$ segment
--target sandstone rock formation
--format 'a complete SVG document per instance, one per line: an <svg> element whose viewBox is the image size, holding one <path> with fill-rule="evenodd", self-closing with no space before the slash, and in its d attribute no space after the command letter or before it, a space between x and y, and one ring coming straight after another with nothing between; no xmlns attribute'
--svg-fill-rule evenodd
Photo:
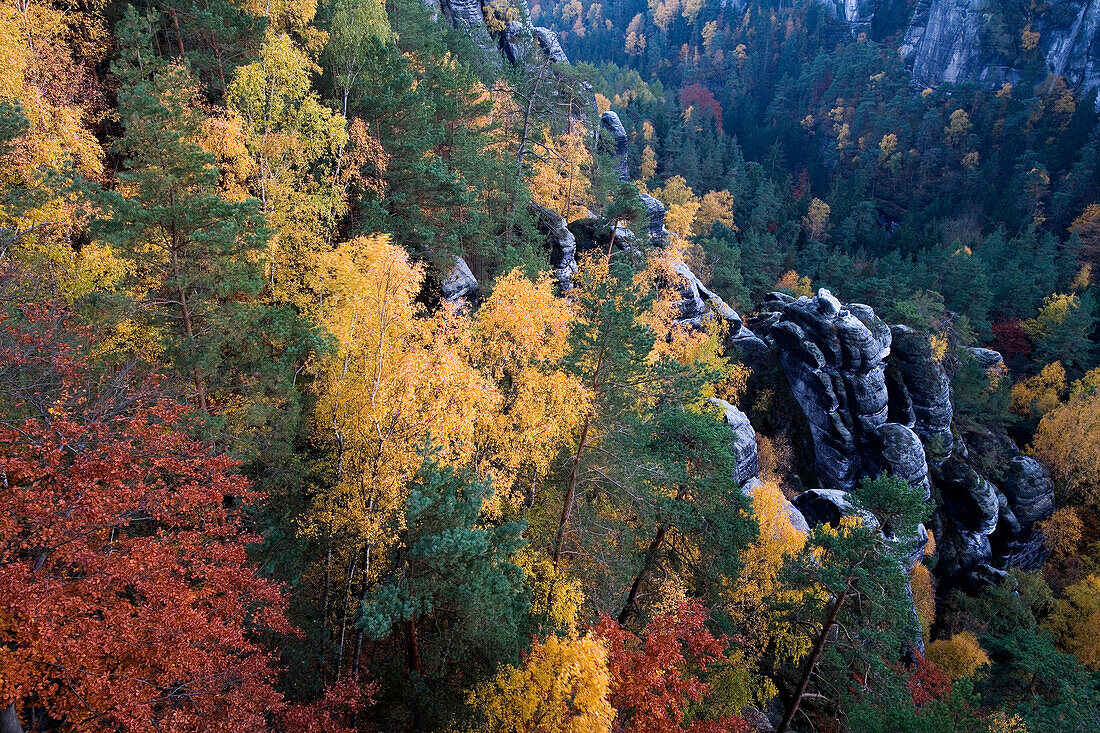
<svg viewBox="0 0 1100 733"><path fill-rule="evenodd" d="M914 85L924 87L950 82L974 81L994 89L1007 82L1015 84L1022 79L1022 69L1012 65L1016 60L1002 57L984 42L983 31L990 18L989 5L983 0L918 0L900 51L911 71ZM1100 86L1100 51L1096 42L1100 28L1100 0L1053 0L1037 17L1030 30L1038 34L1038 45L1050 74L1065 77L1071 88L1080 91Z"/></svg>
<svg viewBox="0 0 1100 733"><path fill-rule="evenodd" d="M440 287L443 299L449 302L454 303L467 298L475 293L480 285L464 259L459 256L449 273L443 280Z"/></svg>
<svg viewBox="0 0 1100 733"><path fill-rule="evenodd" d="M1054 509L1052 484L1043 466L1023 455L1006 435L971 436L974 451L953 434L950 382L943 365L935 358L928 337L903 326L887 327L867 305L843 304L823 289L814 297L793 298L781 293L769 294L752 324L778 352L778 360L792 393L809 423L817 485L794 498L794 503L811 524L835 521L850 508L845 497L862 476L891 473L939 500L932 521L939 554L938 575L949 582L977 583L998 582L1008 567L1036 567L1043 560L1042 540L1033 525L1050 515ZM912 543L910 563L918 562L927 536L923 528L918 537L902 539ZM980 365L1001 363L999 353L989 350L974 350Z"/></svg>
<svg viewBox="0 0 1100 733"><path fill-rule="evenodd" d="M601 127L610 137L614 146L617 173L621 181L630 181L627 156L628 150L628 136L617 114L613 111L608 111L601 114Z"/></svg>
<svg viewBox="0 0 1100 733"><path fill-rule="evenodd" d="M758 476L759 471L758 454L755 432L751 425L748 417L735 406L723 400L716 398L708 398L708 402L718 407L723 411L724 419L734 437L732 447L737 459L734 477L739 486L743 487Z"/></svg>
<svg viewBox="0 0 1100 733"><path fill-rule="evenodd" d="M769 334L779 349L780 365L809 423L815 451L815 464L821 486L827 489L850 491L863 473L862 457L866 443L872 431L886 423L888 402L885 381L885 359L890 347L890 329L864 306L856 310L845 308L829 291L822 289L815 298L802 298L787 304Z"/></svg>
<svg viewBox="0 0 1100 733"><path fill-rule="evenodd" d="M560 287L564 291L572 289L572 278L578 267L575 257L577 246L576 238L562 215L531 200L528 206L529 211L536 216L539 229L547 238L550 248L550 262Z"/></svg>

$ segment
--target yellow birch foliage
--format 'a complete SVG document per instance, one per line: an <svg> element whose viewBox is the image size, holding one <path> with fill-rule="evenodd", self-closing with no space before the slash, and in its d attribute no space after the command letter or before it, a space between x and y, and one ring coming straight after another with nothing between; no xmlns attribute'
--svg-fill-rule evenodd
<svg viewBox="0 0 1100 733"><path fill-rule="evenodd" d="M27 185L37 180L39 168L62 169L70 160L85 176L98 177L103 171L103 151L90 127L92 110L86 100L95 97L88 85L93 83L89 73L74 60L74 50L91 63L101 60L106 52L106 29L99 14L92 10L68 13L48 3L29 1L0 5L0 100L19 103L30 124L28 131L17 141L15 154L0 167L0 182Z"/></svg>
<svg viewBox="0 0 1100 733"><path fill-rule="evenodd" d="M735 229L733 213L734 200L732 194L727 190L720 191L710 191L703 196L694 223L694 230L697 235L708 235L715 223L721 223L731 229Z"/></svg>
<svg viewBox="0 0 1100 733"><path fill-rule="evenodd" d="M534 284L517 269L497 280L492 294L478 310L473 325L476 340L472 352L479 365L499 387L501 396L498 412L491 421L488 434L489 448L482 456L489 465L479 468L493 475L498 489L503 490L522 477L526 486L543 478L560 446L569 440L587 409L586 392L578 380L555 366L568 350L568 337L572 316L570 304L555 296L552 277L544 273Z"/></svg>
<svg viewBox="0 0 1100 733"><path fill-rule="evenodd" d="M682 176L677 175L669 179L663 187L658 188L653 191L653 196L661 201L666 207L666 228L682 239L687 239L692 236L696 215L701 207L701 202Z"/></svg>
<svg viewBox="0 0 1100 733"><path fill-rule="evenodd" d="M403 249L393 246L385 235L355 239L324 256L317 288L325 294L322 322L338 341L338 348L313 366L319 384L315 428L320 439L335 447L335 484L320 495L308 528L360 542L378 542L384 522L402 507L404 483L420 464L417 449L429 435L445 460L468 461L486 432L484 422L500 401L492 384L463 359L470 346L469 329L463 318L444 309L436 318L424 319L415 298L423 278L423 267L412 263Z"/></svg>
<svg viewBox="0 0 1100 733"><path fill-rule="evenodd" d="M779 587L779 573L787 559L801 550L806 540L805 535L793 526L786 510L786 503L778 483L770 479L751 490L752 513L760 528L757 540L742 551L741 558L744 567L735 584L728 589L726 595L727 607L733 622L745 631L747 647L761 652L773 640L779 656L792 661L799 659L809 648L805 636L789 625L767 614L764 599L796 592Z"/></svg>
<svg viewBox="0 0 1100 733"><path fill-rule="evenodd" d="M1050 552L1052 561L1063 562L1071 560L1076 554L1082 535L1084 524L1073 507L1058 507L1049 519L1038 522L1037 526L1043 535L1045 545Z"/></svg>
<svg viewBox="0 0 1100 733"><path fill-rule="evenodd" d="M1059 360L1043 367L1039 374L1014 385L1011 391L1012 408L1018 414L1024 416L1032 414L1042 415L1052 410L1060 404L1062 395L1067 389L1065 369Z"/></svg>
<svg viewBox="0 0 1100 733"><path fill-rule="evenodd" d="M926 647L926 657L938 668L950 677L953 682L959 679L972 676L978 668L990 664L990 658L980 645L975 635L971 632L963 631L946 640L936 640Z"/></svg>
<svg viewBox="0 0 1100 733"><path fill-rule="evenodd" d="M1067 588L1063 599L1058 601L1056 609L1050 618L1049 625L1063 648L1078 657L1081 662L1091 670L1100 670L1100 576L1090 575L1083 580Z"/></svg>
<svg viewBox="0 0 1100 733"><path fill-rule="evenodd" d="M557 136L551 136L548 131L543 131L543 140L537 147L537 153L534 157L533 174L530 184L531 195L537 202L561 214L569 221L579 216L589 202L589 185L587 169L592 163L592 156L587 143L587 131L581 123L574 122L570 129Z"/></svg>
<svg viewBox="0 0 1100 733"><path fill-rule="evenodd" d="M508 667L470 696L470 703L483 713L488 723L484 730L488 733L609 733L616 714L609 701L610 679L605 644L594 636L589 635L579 639L550 637L535 646L521 668Z"/></svg>
<svg viewBox="0 0 1100 733"><path fill-rule="evenodd" d="M1060 490L1060 500L1094 502L1100 502L1100 390L1079 389L1066 403L1055 406L1046 413L1040 422L1029 452L1047 467Z"/></svg>
<svg viewBox="0 0 1100 733"><path fill-rule="evenodd" d="M915 608L926 646L929 640L929 633L935 618L935 592L928 567L922 563L918 563L913 569L910 584L914 599Z"/></svg>

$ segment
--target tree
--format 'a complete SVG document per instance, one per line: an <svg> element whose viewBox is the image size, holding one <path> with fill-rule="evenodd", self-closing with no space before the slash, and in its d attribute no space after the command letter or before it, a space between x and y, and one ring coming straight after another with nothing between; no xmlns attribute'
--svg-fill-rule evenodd
<svg viewBox="0 0 1100 733"><path fill-rule="evenodd" d="M311 89L310 74L316 66L286 33L269 34L256 61L238 68L228 88L227 101L244 122L246 147L256 162L254 180L249 181L251 191L260 202L265 219L270 228L264 274L278 298L308 309L314 304L316 295L307 291L312 269L317 266L318 253L331 242L337 218L347 210L342 179L353 174L346 118L323 105Z"/></svg>
<svg viewBox="0 0 1100 733"><path fill-rule="evenodd" d="M854 674L860 677L864 693L871 696L890 687L892 668L905 647L915 641L919 633L908 590L906 559L918 524L924 520L927 512L922 492L902 480L885 475L873 480L866 478L850 496L854 512L842 518L838 527L820 526L811 533L805 550L790 567L787 583L808 591L798 600L804 605L798 615L809 622L813 641L778 730L782 733L789 729L811 682L817 677L829 682L821 687L822 692L844 688L843 680Z"/></svg>
<svg viewBox="0 0 1100 733"><path fill-rule="evenodd" d="M758 655L767 647L772 644L776 654L785 660L796 661L808 651L808 645L796 629L768 610L768 600L780 594L798 593L799 589L780 585L780 575L786 562L801 551L806 541L806 535L792 525L788 511L788 504L776 480L770 480L751 488L752 516L758 527L758 537L741 552L741 572L736 583L724 595L731 621L746 638L745 646Z"/></svg>
<svg viewBox="0 0 1100 733"><path fill-rule="evenodd" d="M552 636L534 646L521 668L508 666L471 695L471 702L486 719L486 730L492 733L510 733L517 731L536 733L610 733L616 715L609 701L610 678L606 641L591 633L581 638L563 638Z"/></svg>
<svg viewBox="0 0 1100 733"><path fill-rule="evenodd" d="M1057 360L1062 362L1070 378L1078 378L1095 365L1095 350L1090 339L1095 325L1095 303L1092 294L1087 291L1081 295L1069 294L1053 294L1044 301L1037 317L1021 323L1023 330L1036 345L1034 357L1038 363L1050 363Z"/></svg>
<svg viewBox="0 0 1100 733"><path fill-rule="evenodd" d="M258 499L247 481L235 472L236 462L187 436L192 410L165 397L153 380L142 380L133 368L105 372L86 361L95 344L80 343L85 334L56 304L25 308L26 319L7 313L0 337L5 422L0 428L0 582L6 591L0 599L0 702L40 730L64 723L90 731L164 731L267 730L266 716L283 710L271 654L258 644L257 636L289 633L280 586L259 576L245 549L256 538L245 531L240 511L226 508Z"/></svg>
<svg viewBox="0 0 1100 733"><path fill-rule="evenodd" d="M928 645L926 656L934 665L948 675L952 681L972 676L978 668L990 664L990 659L973 633L962 631L947 639L937 640Z"/></svg>
<svg viewBox="0 0 1100 733"><path fill-rule="evenodd" d="M586 467L582 462L597 439L597 433L610 434L608 430L601 430L597 421L609 427L623 417L633 405L636 389L646 382L646 359L654 345L654 334L638 319L651 303L653 297L642 284L635 282L631 268L622 261L591 260L580 274L577 320L570 334L570 350L566 368L583 383L588 393L590 407L582 422L571 460L571 466L563 498L561 515L551 549L556 564L561 558L579 485Z"/></svg>
<svg viewBox="0 0 1100 733"><path fill-rule="evenodd" d="M253 462L262 454L286 453L299 425L299 397L292 378L319 342L292 310L263 302L263 281L255 261L268 233L254 199L230 203L217 194L218 172L211 157L194 141L201 136L202 112L192 101L194 90L184 68L163 63L154 55L144 22L131 9L119 30L124 56L114 68L125 84L119 93L119 107L126 133L116 145L126 164L115 190L92 190L106 216L93 221L92 236L108 243L129 266L123 294L133 305L121 304L123 318L149 334L163 348L162 361L172 378L170 386L208 416L210 434L229 444L240 457ZM272 459L264 469L282 470Z"/></svg>
<svg viewBox="0 0 1100 733"><path fill-rule="evenodd" d="M698 601L688 601L675 611L653 617L645 628L644 638L640 638L605 616L593 631L606 640L609 648L608 665L611 677L610 698L617 715L615 729L643 733L672 733L686 730L695 733L717 733L721 731L749 731L747 724L738 717L727 716L709 720L697 714L700 708L704 708L710 686L705 680L708 671L727 662L727 649L731 640L713 635L705 626L708 614Z"/></svg>
<svg viewBox="0 0 1100 733"><path fill-rule="evenodd" d="M1100 409L1100 390L1080 388L1066 402L1053 408L1043 416L1028 451L1049 469L1059 489L1062 501L1088 503L1095 506L1100 499Z"/></svg>
<svg viewBox="0 0 1100 733"><path fill-rule="evenodd" d="M525 523L511 522L495 525L488 523L482 512L491 493L491 484L476 479L470 471L441 466L429 455L412 480L403 515L386 528L399 541L382 574L386 579L366 592L357 621L369 638L379 640L389 637L397 626L402 627L409 680L414 690L411 705L417 729L422 711L419 688L423 683L444 679L458 662L466 669L481 662L490 670L497 662L518 656L523 616L527 605L522 592L523 573L512 558L524 543L520 537ZM439 639L427 638L435 644L426 645L422 625L431 617L448 619Z"/></svg>
<svg viewBox="0 0 1100 733"><path fill-rule="evenodd" d="M1063 648L1078 658L1085 666L1094 671L1100 669L1100 596L1100 576L1090 575L1079 582L1065 589L1065 598L1058 601L1057 606L1049 621L1049 625Z"/></svg>

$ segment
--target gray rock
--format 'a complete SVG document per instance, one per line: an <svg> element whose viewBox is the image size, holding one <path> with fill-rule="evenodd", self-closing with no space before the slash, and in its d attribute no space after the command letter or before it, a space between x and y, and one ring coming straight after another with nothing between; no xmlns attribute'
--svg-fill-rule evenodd
<svg viewBox="0 0 1100 733"><path fill-rule="evenodd" d="M915 417L914 428L927 447L932 446L930 460L935 461L950 454L954 443L951 427L953 408L950 397L950 381L943 366L934 358L928 338L905 326L891 327L893 337L891 361L907 391Z"/></svg>
<svg viewBox="0 0 1100 733"><path fill-rule="evenodd" d="M457 257L453 267L441 284L441 288L443 299L453 303L467 298L478 290L479 284L469 267L463 258Z"/></svg>
<svg viewBox="0 0 1100 733"><path fill-rule="evenodd" d="M977 361L981 368L987 370L999 365L1003 365L1003 358L1000 352L991 349L976 347L968 347L967 350Z"/></svg>
<svg viewBox="0 0 1100 733"><path fill-rule="evenodd" d="M876 4L873 0L822 0L823 4L832 16L846 24L853 35L870 30L872 20L875 14Z"/></svg>
<svg viewBox="0 0 1100 733"><path fill-rule="evenodd" d="M790 299L775 296L768 302L778 305L782 314L767 333L779 350L779 361L794 395L808 421L815 452L815 465L821 485L826 489L852 490L862 472L862 452L868 435L886 422L888 410L884 359L890 352L890 329L876 317L871 309L857 304L846 308L824 288L815 298Z"/></svg>
<svg viewBox="0 0 1100 733"><path fill-rule="evenodd" d="M658 246L664 243L671 234L665 227L666 211L664 204L654 197L646 193L641 193L640 198L647 212L648 218L647 233L653 243ZM623 163L625 167L625 157Z"/></svg>
<svg viewBox="0 0 1100 733"><path fill-rule="evenodd" d="M1001 487L1013 512L1020 522L1022 529L1029 530L1035 522L1047 519L1053 514L1055 508L1054 485L1046 469L1036 459L1026 456L1017 456L1009 459L1007 468L1002 479Z"/></svg>
<svg viewBox="0 0 1100 733"><path fill-rule="evenodd" d="M826 524L837 526L842 517L854 513L854 508L847 497L847 493L843 491L826 489L811 489L798 494L791 502L801 513L810 527Z"/></svg>
<svg viewBox="0 0 1100 733"><path fill-rule="evenodd" d="M733 475L737 485L743 487L758 476L759 471L758 454L755 432L747 416L733 405L723 400L711 397L708 401L723 411L723 418L734 437L732 449L738 461Z"/></svg>
<svg viewBox="0 0 1100 733"><path fill-rule="evenodd" d="M601 126L610 136L613 142L616 165L616 170L621 181L630 181L628 166L628 136L617 114L609 110L601 114Z"/></svg>
<svg viewBox="0 0 1100 733"><path fill-rule="evenodd" d="M550 247L550 263L554 270L556 278L562 290L572 289L572 279L578 267L575 257L577 248L575 235L569 229L564 217L552 210L531 200L527 209L536 216L539 230L546 236Z"/></svg>
<svg viewBox="0 0 1100 733"><path fill-rule="evenodd" d="M931 87L941 83L974 82L989 88L997 88L1006 83L1018 84L1024 77L1023 56L1016 67L1000 59L997 50L986 46L984 32L989 16L986 0L918 0L899 52L910 69L914 86ZM1082 93L1100 85L1100 55L1095 48L1100 24L1100 0L1052 0L1044 12L1035 14L1030 30L1039 34L1038 44L1051 79L1064 75L1070 88Z"/></svg>
<svg viewBox="0 0 1100 733"><path fill-rule="evenodd" d="M936 484L941 488L942 508L963 530L988 535L994 531L997 525L999 510L996 487L977 473L958 456L953 456L934 469Z"/></svg>
<svg viewBox="0 0 1100 733"><path fill-rule="evenodd" d="M983 533L970 531L961 527L949 517L941 516L935 528L938 559L936 566L936 574L951 581L959 580L976 567L989 563L992 558L992 552L989 535Z"/></svg>
<svg viewBox="0 0 1100 733"><path fill-rule="evenodd" d="M924 448L918 436L908 427L893 423L886 423L871 431L869 442L873 458L882 472L888 473L906 481L913 487L921 491L926 502L931 499L931 483Z"/></svg>
<svg viewBox="0 0 1100 733"><path fill-rule="evenodd" d="M535 26L532 30L535 38L544 54L548 57L551 62L565 64L569 63L568 57L560 44L557 34L548 28Z"/></svg>

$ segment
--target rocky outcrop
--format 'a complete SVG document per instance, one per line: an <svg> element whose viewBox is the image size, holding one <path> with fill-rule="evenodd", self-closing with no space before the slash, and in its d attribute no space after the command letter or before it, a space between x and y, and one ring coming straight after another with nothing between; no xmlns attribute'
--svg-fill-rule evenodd
<svg viewBox="0 0 1100 733"><path fill-rule="evenodd" d="M1027 55L1003 56L985 44L985 29L994 17L986 0L918 0L900 51L911 72L914 84L921 87L966 81L979 82L992 89L1007 83L1017 84L1023 77L1022 60L1019 67L1012 65ZM1100 86L1100 44L1096 43L1100 26L1100 0L1051 0L1042 11L1035 14L1029 30L1038 34L1038 51L1042 53L1049 74L1065 77L1071 88L1080 91ZM1017 38L1025 28L1007 28L1010 34Z"/></svg>
<svg viewBox="0 0 1100 733"><path fill-rule="evenodd" d="M850 491L863 473L862 459L866 442L873 431L886 423L888 410L883 361L890 350L890 329L865 306L845 308L829 291L822 289L815 298L801 298L784 304L779 317L767 333L779 349L779 362L795 396L808 421L813 441L818 482L823 488Z"/></svg>
<svg viewBox="0 0 1100 733"><path fill-rule="evenodd" d="M723 413L723 418L733 436L732 448L737 461L734 473L734 478L739 486L743 487L758 476L759 471L758 452L756 442L756 435L747 416L732 404L718 398L708 398L708 402L718 407Z"/></svg>
<svg viewBox="0 0 1100 733"><path fill-rule="evenodd" d="M1005 434L969 435L973 449L952 433L951 384L943 365L935 358L929 338L903 326L886 327L867 305L841 303L824 289L814 297L793 298L783 293L768 294L751 324L778 353L778 361L794 397L807 420L816 476L804 477L818 484L792 500L810 523L835 522L851 509L846 495L862 477L887 473L905 479L929 500L935 495L938 501L932 522L939 554L937 573L944 580L969 584L1000 581L1008 567L1036 567L1043 559L1042 539L1034 524L1050 515L1054 507L1052 483L1042 466L1024 455ZM915 538L899 538L910 545L909 563L919 562L928 535L923 527ZM1003 363L995 350L975 349L970 352L988 370Z"/></svg>
<svg viewBox="0 0 1100 733"><path fill-rule="evenodd" d="M601 127L609 136L612 142L617 173L620 180L625 181L630 181L628 166L628 135L617 114L609 110L601 114Z"/></svg>
<svg viewBox="0 0 1100 733"><path fill-rule="evenodd" d="M552 63L557 63L568 64L569 60L559 41L557 34L553 31L544 27L535 26L532 29L534 36L541 50Z"/></svg>
<svg viewBox="0 0 1100 733"><path fill-rule="evenodd" d="M874 0L823 0L824 7L835 17L844 22L854 34L869 30L873 19L876 7Z"/></svg>
<svg viewBox="0 0 1100 733"><path fill-rule="evenodd" d="M949 455L953 447L951 427L953 408L950 397L950 381L942 364L933 356L931 344L926 336L917 333L905 326L895 326L891 328L894 357L891 364L898 378L896 384L898 395L894 402L909 405L912 412L915 431L926 445L931 447L930 459L934 462Z"/></svg>
<svg viewBox="0 0 1100 733"><path fill-rule="evenodd" d="M476 292L479 286L478 282L464 259L458 256L450 272L443 280L440 287L443 299L448 302L455 303L469 298Z"/></svg>
<svg viewBox="0 0 1100 733"><path fill-rule="evenodd" d="M578 268L576 260L576 237L569 228L564 216L531 200L528 205L528 209L536 218L539 230L546 236L550 251L550 263L558 283L562 290L566 291L572 289L572 278Z"/></svg>
<svg viewBox="0 0 1100 733"><path fill-rule="evenodd" d="M967 435L967 442L971 458L998 487L998 499L1001 510L997 527L990 537L993 555L1005 557L1007 566L1035 569L1040 566L1047 556L1041 535L1035 524L1052 516L1055 506L1053 483L1044 467L1031 457L1022 455L1016 445L1008 436L995 431Z"/></svg>

